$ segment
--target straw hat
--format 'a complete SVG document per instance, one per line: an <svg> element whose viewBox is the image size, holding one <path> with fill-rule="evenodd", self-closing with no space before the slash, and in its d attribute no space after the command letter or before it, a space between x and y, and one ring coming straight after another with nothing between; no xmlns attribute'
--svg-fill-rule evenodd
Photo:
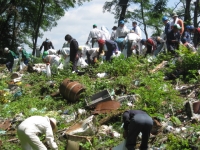
<svg viewBox="0 0 200 150"><path fill-rule="evenodd" d="M54 133L56 130L57 122L55 118L49 118L51 123L54 125L52 127Z"/></svg>

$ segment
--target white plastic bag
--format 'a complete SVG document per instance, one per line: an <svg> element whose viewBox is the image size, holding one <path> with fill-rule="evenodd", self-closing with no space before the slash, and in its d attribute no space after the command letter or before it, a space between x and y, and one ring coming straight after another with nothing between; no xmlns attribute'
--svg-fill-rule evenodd
<svg viewBox="0 0 200 150"><path fill-rule="evenodd" d="M81 57L78 59L77 66L80 66L82 68L86 68L88 65L83 58L84 57Z"/></svg>
<svg viewBox="0 0 200 150"><path fill-rule="evenodd" d="M46 66L46 71L47 77L51 77L51 72L50 65L48 63Z"/></svg>
<svg viewBox="0 0 200 150"><path fill-rule="evenodd" d="M26 68L26 66L22 60L20 63L20 70L24 69L25 66Z"/></svg>
<svg viewBox="0 0 200 150"><path fill-rule="evenodd" d="M125 148L126 140L123 140L119 145L111 149L112 150L127 150L126 146Z"/></svg>

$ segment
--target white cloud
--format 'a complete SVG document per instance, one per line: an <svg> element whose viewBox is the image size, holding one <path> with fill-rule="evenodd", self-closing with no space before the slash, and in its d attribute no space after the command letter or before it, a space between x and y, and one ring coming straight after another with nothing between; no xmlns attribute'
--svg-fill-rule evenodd
<svg viewBox="0 0 200 150"><path fill-rule="evenodd" d="M51 29L53 30L44 33L43 39L39 38L38 41L38 45L41 45L44 40L48 37L52 42L55 48L56 49L60 49L65 41L64 38L66 34L69 34L78 41L79 45L84 45L87 40L88 36L93 24L97 24L97 26L99 30L102 25L106 26L109 30L111 33L113 25L116 25L115 21L114 16L113 14L107 12L103 13L103 7L104 3L109 0L92 0L94 1L82 3L84 4L83 5L78 7L69 9L66 13L64 17L62 17L57 23L59 24L55 27ZM30 51L32 50L28 49L26 50Z"/></svg>

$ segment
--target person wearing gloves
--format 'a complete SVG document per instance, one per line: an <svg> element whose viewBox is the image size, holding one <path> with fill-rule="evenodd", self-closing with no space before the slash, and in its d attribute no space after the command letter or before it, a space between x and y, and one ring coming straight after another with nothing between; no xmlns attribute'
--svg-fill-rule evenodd
<svg viewBox="0 0 200 150"><path fill-rule="evenodd" d="M115 42L117 42L118 46L120 51L122 51L124 47L123 43L124 39L129 32L130 31L124 24L124 20L120 20L119 22L119 26L116 30L116 37Z"/></svg>
<svg viewBox="0 0 200 150"><path fill-rule="evenodd" d="M16 58L16 54L12 51L10 50L6 47L5 49L4 47L4 50L6 58L6 66L9 71L12 72L13 65L14 63L14 59Z"/></svg>
<svg viewBox="0 0 200 150"><path fill-rule="evenodd" d="M40 116L31 116L23 121L17 128L17 134L20 141L22 150L47 150L47 148L42 142L38 136L38 134L45 134L46 139L47 143L51 149L56 150L58 150L58 147L54 140L54 136L53 133L55 133L56 129L56 120L53 118L46 117Z"/></svg>
<svg viewBox="0 0 200 150"><path fill-rule="evenodd" d="M97 44L97 40L101 38L102 38L102 31L98 29L97 30L97 25L95 24L94 23L93 28L90 32L86 43L88 46L88 42L91 40L92 45L92 49L94 46L96 42Z"/></svg>
<svg viewBox="0 0 200 150"><path fill-rule="evenodd" d="M124 129L123 136L126 140L126 148L129 150L135 150L135 149L137 138L140 132L142 133L142 139L140 147L141 150L147 150L148 148L148 142L150 135L151 130L153 125L153 121L151 117L145 112L141 110L128 110L123 113L123 127Z"/></svg>
<svg viewBox="0 0 200 150"><path fill-rule="evenodd" d="M30 59L29 55L26 51L26 50L21 47L18 47L18 51L21 57L21 61L23 61L25 65L28 65Z"/></svg>
<svg viewBox="0 0 200 150"><path fill-rule="evenodd" d="M50 41L47 37L45 41L43 41L42 45L41 45L39 50L41 51L44 46L44 51L46 51L50 49L54 49L54 47L51 41Z"/></svg>
<svg viewBox="0 0 200 150"><path fill-rule="evenodd" d="M136 49L136 47L140 41L142 39L133 31L135 30L130 30L130 33L128 33L124 40L124 44L126 45L127 51L127 57L130 57L132 55L133 51L133 49ZM139 50L137 50L137 54L139 54Z"/></svg>

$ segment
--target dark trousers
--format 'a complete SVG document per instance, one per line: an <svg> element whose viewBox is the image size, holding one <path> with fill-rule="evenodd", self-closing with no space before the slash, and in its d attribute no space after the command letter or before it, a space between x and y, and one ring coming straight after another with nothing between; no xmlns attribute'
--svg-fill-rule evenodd
<svg viewBox="0 0 200 150"><path fill-rule="evenodd" d="M128 150L135 150L135 149L137 138L140 132L142 133L142 141L140 146L140 150L147 150L148 148L148 142L150 135L151 130L153 125L153 121L151 117L146 114L136 114L133 119L130 120L130 123L128 129L128 133L126 141L126 146Z"/></svg>
<svg viewBox="0 0 200 150"><path fill-rule="evenodd" d="M10 61L6 63L6 66L9 71L12 72L12 68L13 68L14 61Z"/></svg>

